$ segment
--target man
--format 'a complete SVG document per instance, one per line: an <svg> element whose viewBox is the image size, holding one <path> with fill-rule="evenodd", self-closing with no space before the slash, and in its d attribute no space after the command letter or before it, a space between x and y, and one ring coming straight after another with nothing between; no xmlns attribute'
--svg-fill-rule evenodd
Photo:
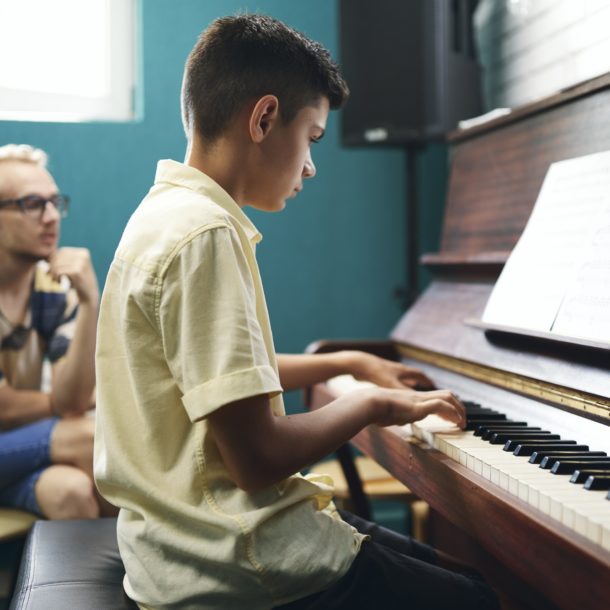
<svg viewBox="0 0 610 610"><path fill-rule="evenodd" d="M68 198L60 194L52 177L46 169L47 155L31 146L9 144L0 149L0 505L26 510L50 519L94 518L100 515L100 501L92 482L92 461L94 421L83 414L92 407L96 321L99 297L97 282L88 251L83 248L58 248L61 217L67 213ZM51 370L49 387L43 387L43 363L49 361Z"/></svg>

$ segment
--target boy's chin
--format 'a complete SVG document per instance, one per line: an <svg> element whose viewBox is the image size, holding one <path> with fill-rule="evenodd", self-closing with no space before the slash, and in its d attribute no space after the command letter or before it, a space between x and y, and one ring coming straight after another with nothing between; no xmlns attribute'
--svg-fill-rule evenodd
<svg viewBox="0 0 610 610"><path fill-rule="evenodd" d="M286 202L285 198L280 200L270 201L262 201L250 204L252 205L250 206L260 211L267 212L278 212L283 210L286 206Z"/></svg>

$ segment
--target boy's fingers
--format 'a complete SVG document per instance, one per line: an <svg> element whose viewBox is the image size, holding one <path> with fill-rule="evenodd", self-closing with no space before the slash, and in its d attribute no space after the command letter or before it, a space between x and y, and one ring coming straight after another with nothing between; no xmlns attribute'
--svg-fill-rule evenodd
<svg viewBox="0 0 610 610"><path fill-rule="evenodd" d="M423 403L422 406L427 414L435 414L460 426L465 422L462 412L458 409L456 405L451 402L444 400L441 398L433 398Z"/></svg>
<svg viewBox="0 0 610 610"><path fill-rule="evenodd" d="M430 390L435 388L435 386L431 379L421 371L415 369L404 372L401 376L401 380L409 386L414 387L420 388L426 390Z"/></svg>

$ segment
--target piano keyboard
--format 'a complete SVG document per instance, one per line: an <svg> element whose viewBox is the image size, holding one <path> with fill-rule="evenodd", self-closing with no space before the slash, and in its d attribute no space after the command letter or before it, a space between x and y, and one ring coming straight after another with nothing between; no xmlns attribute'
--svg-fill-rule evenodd
<svg viewBox="0 0 610 610"><path fill-rule="evenodd" d="M413 435L492 483L597 544L610 551L610 456L598 447L591 447L569 431L577 429L564 418L584 419L560 412L565 420L556 422L560 433L537 421L531 421L527 415L506 413L504 408L492 409L475 402L465 402L468 418L467 430L461 430L453 424L434 415L405 427ZM329 381L329 386L335 394L342 394L364 386L349 376L341 376ZM604 429L599 434L607 435L608 427L588 421Z"/></svg>

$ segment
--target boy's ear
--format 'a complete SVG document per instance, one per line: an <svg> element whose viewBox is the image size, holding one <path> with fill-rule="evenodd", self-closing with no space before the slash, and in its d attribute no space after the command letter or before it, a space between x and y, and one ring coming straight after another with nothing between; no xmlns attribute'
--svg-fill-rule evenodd
<svg viewBox="0 0 610 610"><path fill-rule="evenodd" d="M272 126L279 117L279 101L277 97L273 95L265 95L258 100L251 112L249 123L249 131L251 139L256 143L260 143L266 136Z"/></svg>

